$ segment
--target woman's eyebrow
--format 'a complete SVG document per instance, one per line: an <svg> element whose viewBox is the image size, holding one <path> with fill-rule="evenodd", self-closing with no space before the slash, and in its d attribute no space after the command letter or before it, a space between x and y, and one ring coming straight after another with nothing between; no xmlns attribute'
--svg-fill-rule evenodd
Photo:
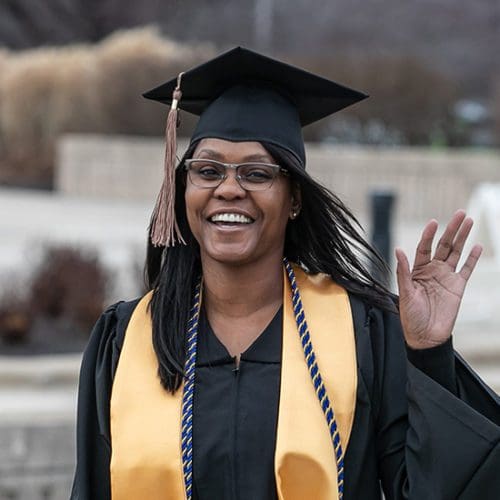
<svg viewBox="0 0 500 500"><path fill-rule="evenodd" d="M274 162L269 156L261 154L255 154L244 157L243 161L245 162L252 161L257 161L267 163L274 163Z"/></svg>
<svg viewBox="0 0 500 500"><path fill-rule="evenodd" d="M205 155L212 158L217 159L222 161L223 159L223 154L222 156L219 152L210 149L204 148L198 152L196 156L199 157L202 155Z"/></svg>
<svg viewBox="0 0 500 500"><path fill-rule="evenodd" d="M264 154L256 153L258 154L252 154L244 157L241 162L243 163L248 162L257 162L272 163L274 162L271 157ZM217 151L208 148L204 148L198 152L196 156L199 157L207 157L215 159L221 161L225 161L224 155Z"/></svg>

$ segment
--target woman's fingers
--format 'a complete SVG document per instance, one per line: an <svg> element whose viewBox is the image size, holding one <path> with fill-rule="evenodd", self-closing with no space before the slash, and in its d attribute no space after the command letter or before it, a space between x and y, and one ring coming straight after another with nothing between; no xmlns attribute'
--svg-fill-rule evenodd
<svg viewBox="0 0 500 500"><path fill-rule="evenodd" d="M417 247L414 262L414 267L418 267L426 264L430 262L431 258L432 248L432 243L438 227L437 221L433 219L427 223L423 230L422 235Z"/></svg>
<svg viewBox="0 0 500 500"><path fill-rule="evenodd" d="M457 210L446 227L443 234L439 240L434 254L434 258L438 260L446 260L450 255L453 249L453 242L461 225L465 218L465 210Z"/></svg>
<svg viewBox="0 0 500 500"><path fill-rule="evenodd" d="M481 245L475 244L471 250L467 259L459 273L463 279L464 278L466 282L470 277L481 255L483 249Z"/></svg>
<svg viewBox="0 0 500 500"><path fill-rule="evenodd" d="M473 220L467 216L464 220L452 245L452 249L446 261L453 270L455 270L461 257L464 246L467 239L469 235L473 225Z"/></svg>
<svg viewBox="0 0 500 500"><path fill-rule="evenodd" d="M432 243L437 231L438 224L436 220L430 220L424 228L415 254L414 269L425 266L433 260L443 261L455 272L473 225L473 220L466 216L465 210L458 210L452 217L438 243L433 258L432 254ZM401 291L410 291L413 287L410 270L407 257L400 248L395 251L398 264L398 285ZM468 280L474 269L483 249L480 245L475 245L469 254L465 263L459 273L463 279Z"/></svg>
<svg viewBox="0 0 500 500"><path fill-rule="evenodd" d="M407 256L401 248L395 248L395 254L397 262L397 267L396 271L399 293L400 296L408 296L413 290L413 285L409 263Z"/></svg>
<svg viewBox="0 0 500 500"><path fill-rule="evenodd" d="M454 241L461 226L464 221L466 214L464 210L458 210L452 217L439 241L435 251L434 258L438 260L445 261L450 255L453 250Z"/></svg>

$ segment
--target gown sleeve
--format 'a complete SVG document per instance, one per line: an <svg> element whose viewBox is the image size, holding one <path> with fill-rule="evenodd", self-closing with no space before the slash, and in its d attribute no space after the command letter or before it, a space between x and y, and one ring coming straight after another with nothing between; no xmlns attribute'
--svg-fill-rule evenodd
<svg viewBox="0 0 500 500"><path fill-rule="evenodd" d="M132 312L138 300L127 302L119 302L109 307L98 320L93 329L83 356L80 372L78 395L77 428L76 434L77 444L77 462L70 500L109 500L111 496L109 472L111 450L110 443L110 432L109 411L113 376L115 372L126 327Z"/></svg>
<svg viewBox="0 0 500 500"><path fill-rule="evenodd" d="M422 351L413 351L405 346L402 330L398 316L368 307L359 335L369 335L372 354L374 388L372 394L375 442L379 475L386 499L466 500L479 499L484 500L500 498L500 399L453 350L451 341L438 347ZM358 303L358 321L362 314Z"/></svg>

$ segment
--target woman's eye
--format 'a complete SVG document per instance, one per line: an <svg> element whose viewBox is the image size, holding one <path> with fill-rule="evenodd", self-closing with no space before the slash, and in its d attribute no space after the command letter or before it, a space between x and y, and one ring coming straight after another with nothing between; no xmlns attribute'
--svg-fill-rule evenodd
<svg viewBox="0 0 500 500"><path fill-rule="evenodd" d="M210 167L203 167L198 170L198 175L205 178L214 178L219 177L219 173L216 168Z"/></svg>
<svg viewBox="0 0 500 500"><path fill-rule="evenodd" d="M270 180L272 178L272 174L269 172L262 169L252 169L243 173L243 177L252 182L262 182Z"/></svg>

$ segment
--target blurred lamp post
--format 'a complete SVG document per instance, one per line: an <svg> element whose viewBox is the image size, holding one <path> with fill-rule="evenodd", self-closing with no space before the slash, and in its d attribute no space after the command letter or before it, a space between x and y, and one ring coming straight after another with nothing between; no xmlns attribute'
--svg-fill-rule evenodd
<svg viewBox="0 0 500 500"><path fill-rule="evenodd" d="M370 197L371 197L372 231L372 244L378 251L388 266L390 266L392 249L392 213L395 197L394 192L390 191L372 191ZM390 276L381 275L379 269L372 269L374 276L379 279L384 283L388 285Z"/></svg>
<svg viewBox="0 0 500 500"><path fill-rule="evenodd" d="M254 31L255 41L256 45L262 49L267 49L271 46L272 38L273 13L274 7L274 0L255 0Z"/></svg>

